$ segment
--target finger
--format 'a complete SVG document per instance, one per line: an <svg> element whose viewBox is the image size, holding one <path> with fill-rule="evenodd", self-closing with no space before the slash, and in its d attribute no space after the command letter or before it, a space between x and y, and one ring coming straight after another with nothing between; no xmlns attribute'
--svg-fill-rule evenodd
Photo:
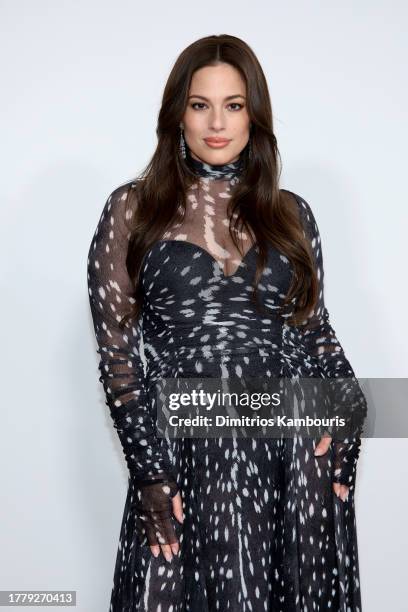
<svg viewBox="0 0 408 612"><path fill-rule="evenodd" d="M331 443L332 439L333 438L329 436L325 436L320 439L320 440L314 451L314 456L319 456L324 455L327 451Z"/></svg>
<svg viewBox="0 0 408 612"><path fill-rule="evenodd" d="M349 487L346 485L342 485L339 483L333 483L333 489L336 495L341 498L343 502L347 500L348 499L349 491Z"/></svg>
<svg viewBox="0 0 408 612"><path fill-rule="evenodd" d="M347 500L349 492L349 487L345 485L341 485L340 490L340 496L343 502L344 502Z"/></svg>
<svg viewBox="0 0 408 612"><path fill-rule="evenodd" d="M151 551L154 556L154 557L158 558L157 557L160 553L160 546L158 545L154 545L150 546Z"/></svg>
<svg viewBox="0 0 408 612"><path fill-rule="evenodd" d="M156 558L160 554L160 549L167 554L166 558L169 562L172 558L171 553L178 554L179 550L179 544L171 519L169 521L161 523L160 525L154 525L147 524L146 527L149 534L150 549Z"/></svg>
<svg viewBox="0 0 408 612"><path fill-rule="evenodd" d="M173 556L172 553L170 545L164 544L162 545L161 546L162 552L167 561L169 562L171 561Z"/></svg>
<svg viewBox="0 0 408 612"><path fill-rule="evenodd" d="M181 523L184 521L184 516L182 506L182 501L181 496L179 491L172 499L173 508L173 512L176 519Z"/></svg>
<svg viewBox="0 0 408 612"><path fill-rule="evenodd" d="M156 545L160 548L160 544L165 542L161 533L161 526L152 520L150 520L145 522L145 530L148 542L150 546L156 546Z"/></svg>
<svg viewBox="0 0 408 612"><path fill-rule="evenodd" d="M156 531L156 538L160 546L165 545L172 546L179 543L172 523L168 522L160 525L159 530Z"/></svg>
<svg viewBox="0 0 408 612"><path fill-rule="evenodd" d="M334 493L338 496L340 495L340 487L341 487L340 483L333 483L333 489Z"/></svg>
<svg viewBox="0 0 408 612"><path fill-rule="evenodd" d="M171 519L162 525L163 529L164 539L161 543L170 546L171 550L174 554L178 554L179 550L179 542L175 530L174 526L173 519Z"/></svg>

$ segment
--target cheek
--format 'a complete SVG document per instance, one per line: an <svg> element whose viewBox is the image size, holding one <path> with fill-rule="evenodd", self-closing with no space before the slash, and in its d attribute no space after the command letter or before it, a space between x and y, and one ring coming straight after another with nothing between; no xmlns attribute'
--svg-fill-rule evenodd
<svg viewBox="0 0 408 612"><path fill-rule="evenodd" d="M250 132L250 122L249 117L245 114L239 113L235 119L234 126L235 138L243 142L249 139Z"/></svg>
<svg viewBox="0 0 408 612"><path fill-rule="evenodd" d="M240 149L244 148L247 144L250 137L250 130L245 127L239 130L237 130L234 140L236 144Z"/></svg>
<svg viewBox="0 0 408 612"><path fill-rule="evenodd" d="M192 111L191 112L187 111L184 117L184 124L186 133L189 134L191 138L199 137L202 133L204 121L203 115L199 113Z"/></svg>

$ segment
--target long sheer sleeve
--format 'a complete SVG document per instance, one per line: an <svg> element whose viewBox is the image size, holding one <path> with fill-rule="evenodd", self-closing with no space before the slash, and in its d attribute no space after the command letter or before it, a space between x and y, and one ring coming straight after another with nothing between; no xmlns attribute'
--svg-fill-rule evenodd
<svg viewBox="0 0 408 612"><path fill-rule="evenodd" d="M332 442L334 454L334 470L333 481L354 488L357 463L360 451L363 424L367 413L367 405L366 400L352 367L330 322L329 313L325 305L324 294L324 272L321 239L317 223L309 204L302 197L295 195L299 205L301 219L305 234L310 240L316 267L319 285L318 300L313 312L302 324L300 328L303 333L303 337L307 352L316 360L325 378L332 379L324 388L328 390L331 416L338 412L348 420L348 435L344 438L336 432Z"/></svg>
<svg viewBox="0 0 408 612"><path fill-rule="evenodd" d="M131 184L116 188L109 196L104 207L90 246L87 264L88 292L99 357L100 381L103 385L106 403L118 434L131 478L137 487L138 497L136 504L147 527L149 542L155 544L157 521L163 526L159 530L166 541L174 541L170 523L171 507L169 501L177 492L178 488L156 432L141 354L141 343L142 337L141 320L128 322L122 330L118 323L134 301L134 288L126 267L128 244L130 234L125 224L126 202Z"/></svg>

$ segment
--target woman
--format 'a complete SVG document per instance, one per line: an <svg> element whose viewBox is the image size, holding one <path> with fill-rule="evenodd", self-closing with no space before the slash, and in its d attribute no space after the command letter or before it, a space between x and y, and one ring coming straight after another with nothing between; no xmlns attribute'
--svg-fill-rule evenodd
<svg viewBox="0 0 408 612"><path fill-rule="evenodd" d="M108 198L90 247L88 262L89 297L100 358L99 365L107 403L122 444L129 471L129 488L123 517L110 608L111 612L150 611L161 612L231 610L266 611L361 610L357 543L354 504L354 488L361 428L353 438L199 438L170 439L157 436L155 384L163 378L297 377L346 378L355 382L354 373L330 324L323 296L323 262L318 228L309 204L300 196L279 188L278 154L267 83L253 51L241 40L230 35L204 37L186 48L175 63L166 85L158 121L158 147L143 175L115 189ZM360 389L349 408L364 415L366 401ZM140 344L142 339L147 366L144 373Z"/></svg>

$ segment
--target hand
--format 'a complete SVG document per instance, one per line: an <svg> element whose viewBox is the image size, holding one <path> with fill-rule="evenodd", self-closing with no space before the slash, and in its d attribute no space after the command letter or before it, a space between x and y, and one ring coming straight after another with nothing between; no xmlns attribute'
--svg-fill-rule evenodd
<svg viewBox="0 0 408 612"><path fill-rule="evenodd" d="M316 456L320 456L324 455L327 451L332 441L332 437L326 435L321 438L318 444L315 449L314 453ZM332 485L333 490L336 495L341 498L343 502L347 500L349 492L349 486L335 482L333 482Z"/></svg>
<svg viewBox="0 0 408 612"><path fill-rule="evenodd" d="M178 554L179 550L179 543L175 535L176 542L170 544L152 545L150 547L152 554L156 557L160 554L160 548L162 552L167 561L171 561L173 557L173 554ZM174 515L179 522L183 524L184 517L182 507L182 501L181 496L179 491L172 499L172 510ZM171 517L169 520L172 521Z"/></svg>
<svg viewBox="0 0 408 612"><path fill-rule="evenodd" d="M184 520L181 495L176 482L161 473L150 479L139 484L137 488L137 500L135 504L137 515L137 524L139 532L146 537L153 555L157 558L161 549L167 561L171 561L172 554L179 554L179 544L175 530L172 515L174 515L181 524Z"/></svg>

